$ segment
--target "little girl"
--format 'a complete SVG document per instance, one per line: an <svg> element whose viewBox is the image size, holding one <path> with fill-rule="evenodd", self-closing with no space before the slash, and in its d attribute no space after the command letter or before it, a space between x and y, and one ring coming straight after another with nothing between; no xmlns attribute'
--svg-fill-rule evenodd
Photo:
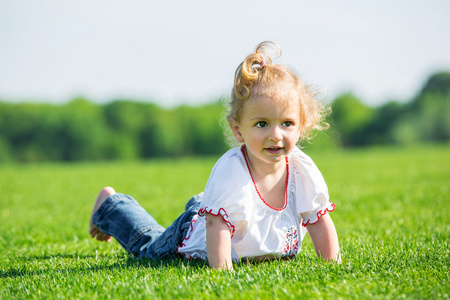
<svg viewBox="0 0 450 300"><path fill-rule="evenodd" d="M212 170L204 192L189 200L182 215L166 229L160 225L130 196L116 193L112 187L106 187L101 191L95 203L90 222L90 235L101 241L109 241L114 237L128 252L138 256L153 259L183 256L189 259L194 258L207 259L211 268L233 269L233 262L262 260L294 257L300 249L305 233L309 233L318 256L328 260L340 261L336 229L327 211L334 211L335 205L329 202L328 190L322 175L312 160L296 146L297 142L307 138L312 129L324 129L321 123L324 111L312 92L293 71L284 65L272 63L272 54L277 44L265 42L258 45L254 53L247 56L236 70L228 121L234 137L242 146L231 149L220 158Z"/></svg>

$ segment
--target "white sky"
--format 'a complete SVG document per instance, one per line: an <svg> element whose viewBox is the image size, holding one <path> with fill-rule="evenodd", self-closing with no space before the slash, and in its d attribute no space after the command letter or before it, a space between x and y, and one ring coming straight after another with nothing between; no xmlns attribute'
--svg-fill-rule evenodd
<svg viewBox="0 0 450 300"><path fill-rule="evenodd" d="M391 99L407 101L419 90L429 75L437 71L450 70L450 17L450 1L441 0L379 0L375 1L339 0L308 1L298 0L248 1L244 0L210 1L205 0L177 1L130 0L124 1L100 0L0 0L0 99L7 101L30 101L62 103L80 95L96 102L105 102L120 98L150 101L166 106L204 103L229 95L235 69L260 41L272 40L280 44L284 53L280 61L294 67L307 82L319 86L329 100L343 92L352 91L366 103L376 105Z"/></svg>

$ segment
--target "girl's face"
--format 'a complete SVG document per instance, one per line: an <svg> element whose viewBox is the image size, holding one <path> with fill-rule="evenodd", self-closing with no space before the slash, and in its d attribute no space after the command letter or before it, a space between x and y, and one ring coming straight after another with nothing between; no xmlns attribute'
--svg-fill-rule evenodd
<svg viewBox="0 0 450 300"><path fill-rule="evenodd" d="M255 168L269 164L285 163L285 158L294 148L300 136L300 109L298 101L294 100L276 100L270 97L263 97L255 99L249 99L243 109L240 122L232 121L230 125L234 135L238 141L246 145L247 154L252 166Z"/></svg>

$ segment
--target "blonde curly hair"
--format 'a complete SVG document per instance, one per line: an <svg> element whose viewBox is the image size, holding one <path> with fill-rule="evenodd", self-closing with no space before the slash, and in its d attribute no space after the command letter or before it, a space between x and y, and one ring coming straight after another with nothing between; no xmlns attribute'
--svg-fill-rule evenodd
<svg viewBox="0 0 450 300"><path fill-rule="evenodd" d="M256 99L262 97L269 97L284 104L286 99L296 99L299 101L300 113L300 125L301 131L300 140L307 140L311 138L310 133L313 130L322 130L328 128L328 124L324 120L325 116L330 112L330 109L323 106L321 102L316 99L316 94L309 86L305 85L296 72L292 69L285 65L279 64L274 64L272 58L277 58L281 56L282 52L280 47L274 42L266 41L259 44L256 48L254 52L246 57L236 70L229 108L227 118L228 122L234 121L239 122L245 105L250 99Z"/></svg>

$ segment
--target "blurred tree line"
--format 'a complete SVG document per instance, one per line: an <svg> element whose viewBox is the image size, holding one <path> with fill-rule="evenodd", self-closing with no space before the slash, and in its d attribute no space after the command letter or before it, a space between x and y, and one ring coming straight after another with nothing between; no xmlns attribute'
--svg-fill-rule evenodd
<svg viewBox="0 0 450 300"><path fill-rule="evenodd" d="M167 156L203 155L222 153L228 149L220 122L224 109L220 102L199 107L182 106L172 109L164 109L154 104L130 101L116 101L103 105L94 104L84 99L78 98L66 104L60 105L20 103L15 104L0 102L0 161L23 161L27 162L44 161L111 160L115 159L126 160Z"/></svg>
<svg viewBox="0 0 450 300"><path fill-rule="evenodd" d="M13 161L31 162L40 161L115 160L151 158L155 157L222 154L229 148L223 133L227 125L224 121L224 109L221 102L196 107L184 106L168 109L149 103L121 100L102 105L93 103L79 97L68 103L62 105L0 102L0 162ZM426 142L444 142L450 140L450 73L439 73L430 77L421 90L408 104L391 101L379 107L369 107L351 93L344 94L338 97L331 103L332 111L329 121L330 129L320 134L304 147L311 148L348 147L387 144L400 144Z"/></svg>
<svg viewBox="0 0 450 300"><path fill-rule="evenodd" d="M332 113L331 120L332 126L339 134L338 144L344 146L358 146L384 144L401 144L425 142L444 142L450 140L450 73L443 72L432 75L427 81L419 92L409 103L403 104L393 101L388 102L379 107L371 107L364 104L360 99L349 93L340 96L332 102Z"/></svg>

